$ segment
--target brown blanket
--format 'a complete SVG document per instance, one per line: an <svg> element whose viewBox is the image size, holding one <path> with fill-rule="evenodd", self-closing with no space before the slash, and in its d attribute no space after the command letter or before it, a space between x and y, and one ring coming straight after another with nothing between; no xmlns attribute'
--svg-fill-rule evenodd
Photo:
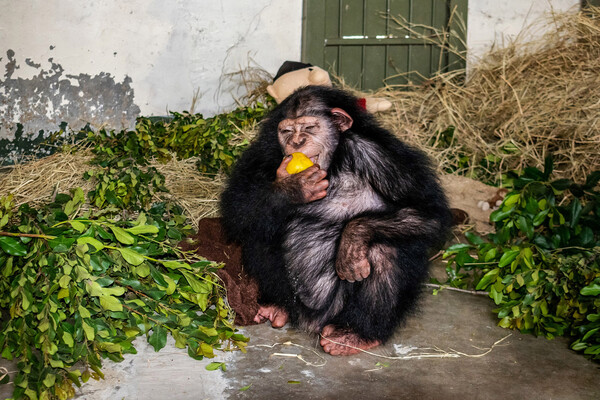
<svg viewBox="0 0 600 400"><path fill-rule="evenodd" d="M257 282L243 270L241 258L241 248L237 245L229 243L224 238L219 218L208 218L200 220L197 235L188 238L181 243L182 249L195 251L199 255L209 260L225 264L225 268L219 269L217 273L224 283L227 293L227 301L236 314L235 321L236 325L240 326L256 324L253 319L257 312L259 307L257 302L258 288Z"/></svg>

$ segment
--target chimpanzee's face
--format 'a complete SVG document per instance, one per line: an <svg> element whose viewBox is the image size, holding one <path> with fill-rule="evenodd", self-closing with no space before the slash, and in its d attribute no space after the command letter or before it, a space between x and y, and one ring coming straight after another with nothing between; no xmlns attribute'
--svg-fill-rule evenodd
<svg viewBox="0 0 600 400"><path fill-rule="evenodd" d="M339 130L332 122L329 118L313 116L301 116L297 118L289 118L281 121L278 126L278 137L282 150L286 156L294 152L299 152L303 153L322 169L327 169L330 163L332 154L337 146L339 139Z"/></svg>

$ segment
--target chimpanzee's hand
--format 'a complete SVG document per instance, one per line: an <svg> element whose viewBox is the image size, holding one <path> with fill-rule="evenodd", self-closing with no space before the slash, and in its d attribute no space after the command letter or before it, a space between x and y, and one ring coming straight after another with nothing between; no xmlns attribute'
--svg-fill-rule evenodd
<svg viewBox="0 0 600 400"><path fill-rule="evenodd" d="M342 234L336 262L336 271L339 277L350 282L361 281L369 276L371 271L371 266L367 258L369 247L370 233L368 228L355 221L351 221L345 228Z"/></svg>
<svg viewBox="0 0 600 400"><path fill-rule="evenodd" d="M282 162L277 170L275 183L276 187L285 192L292 202L300 204L304 204L324 198L327 194L327 190L329 183L326 178L327 172L323 170L316 164L297 174L290 174L286 171L286 167L293 157L287 156Z"/></svg>

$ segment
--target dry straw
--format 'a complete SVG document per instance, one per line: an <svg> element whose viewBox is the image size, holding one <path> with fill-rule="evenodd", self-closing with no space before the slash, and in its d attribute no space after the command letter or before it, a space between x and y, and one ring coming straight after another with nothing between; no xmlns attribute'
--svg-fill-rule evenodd
<svg viewBox="0 0 600 400"><path fill-rule="evenodd" d="M94 158L89 149L80 149L76 152L58 153L45 158L14 166L7 172L0 175L0 196L12 193L17 206L27 202L34 207L52 200L57 193L68 193L71 188L81 187L86 193L94 188L94 184L83 179L83 174L93 168L89 163ZM192 224L196 227L199 220L206 217L215 217L218 213L218 198L223 186L224 179L222 175L212 176L200 174L196 166L197 158L193 157L183 160L178 160L173 156L172 160L164 164L154 160L149 165L156 168L158 172L165 176L165 185L170 193L158 193L155 197L155 202L168 198L173 200L184 209L184 214L189 217Z"/></svg>
<svg viewBox="0 0 600 400"><path fill-rule="evenodd" d="M387 87L378 94L391 98L394 105L392 112L382 116L386 124L405 140L425 149L439 162L442 169L456 170L469 175L482 159L489 155L498 156L501 172L526 166L542 166L544 158L549 155L554 156L557 173L563 177L582 180L589 172L600 168L600 9L594 8L587 12L556 14L547 20L538 22L528 30L543 28L547 32L539 40L524 42L521 37L503 48L490 52L468 71L468 78L465 83L460 83L464 71L456 71L435 76L420 87ZM450 126L455 126L455 143L453 147L436 146L441 139L440 134ZM462 170L454 156L461 147L472 159L470 165ZM433 148L425 144L434 142Z"/></svg>

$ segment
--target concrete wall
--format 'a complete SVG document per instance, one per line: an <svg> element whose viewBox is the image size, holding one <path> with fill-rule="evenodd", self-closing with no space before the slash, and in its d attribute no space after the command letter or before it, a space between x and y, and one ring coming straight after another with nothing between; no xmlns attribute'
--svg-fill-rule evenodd
<svg viewBox="0 0 600 400"><path fill-rule="evenodd" d="M201 95L194 111L208 115L232 109L235 104L234 99L244 93L237 81L233 81L226 75L249 66L260 66L274 75L283 60L299 60L301 48L302 0L96 0L92 2L73 0L0 0L0 67L4 70L0 75L0 138L14 138L16 122L23 124L25 134L56 130L63 120L76 129L89 122L93 127L130 128L138 115L167 115L169 110L177 111L190 110L194 93ZM541 15L552 10L563 11L579 5L579 0L469 0L468 43L471 61L484 54L493 44L500 45L506 40L515 37L522 29Z"/></svg>
<svg viewBox="0 0 600 400"><path fill-rule="evenodd" d="M284 59L299 60L301 48L302 0L127 0L96 0L92 2L75 0L0 0L0 66L5 70L0 76L0 137L11 138L16 121L25 125L24 132L36 132L41 129L55 129L62 120L74 128L89 122L96 127L106 124L116 128L131 127L137 115L167 115L169 110L178 111L189 110L196 90L200 96L195 111L209 115L234 108L234 98L241 94L237 82L231 82L226 75L251 65L258 65L274 73Z"/></svg>

